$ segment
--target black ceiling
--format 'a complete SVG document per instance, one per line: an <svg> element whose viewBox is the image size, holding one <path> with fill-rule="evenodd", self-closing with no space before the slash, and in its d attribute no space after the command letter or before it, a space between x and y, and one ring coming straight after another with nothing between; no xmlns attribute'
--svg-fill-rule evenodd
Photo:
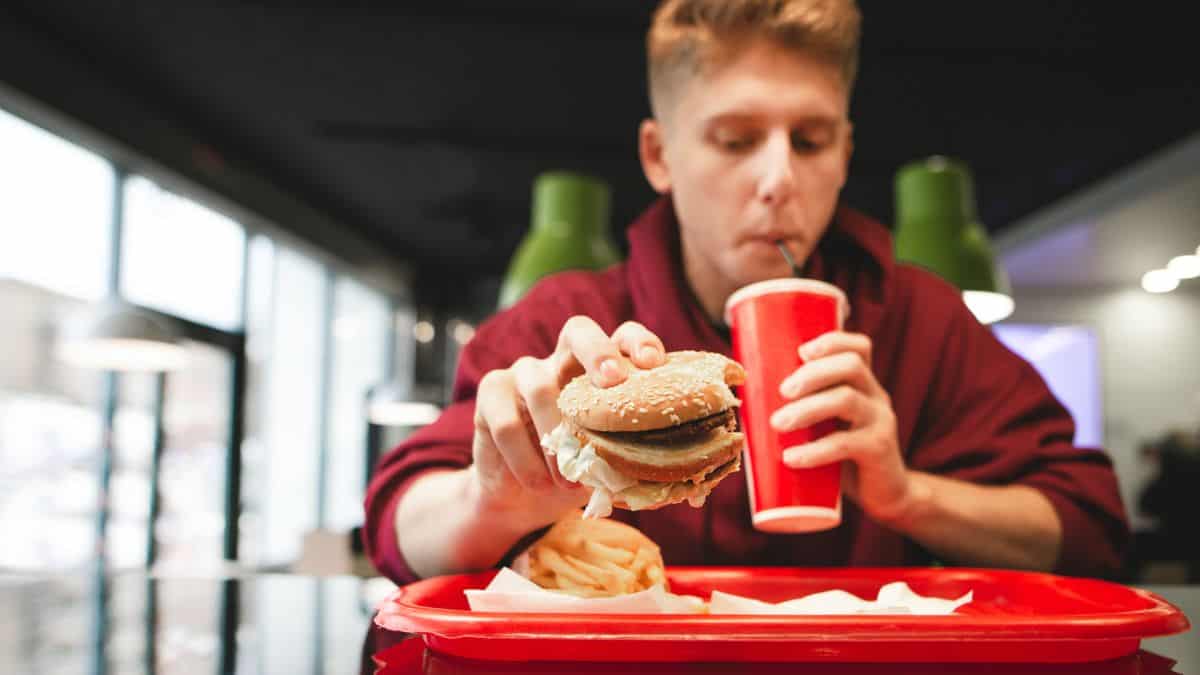
<svg viewBox="0 0 1200 675"><path fill-rule="evenodd" d="M635 128L646 112L642 43L651 3L628 0L448 1L417 3L165 3L152 0L25 0L0 12L55 49L71 52L108 83L137 95L149 113L172 120L227 161L237 163L415 265L427 281L495 278L504 266L527 224L531 179L540 171L563 167L599 174L614 186L614 229L622 228L652 197L635 158ZM1161 3L1103 5L1093 0L1046 2L906 2L865 0L862 68L853 103L857 147L844 197L848 202L884 220L891 219L891 178L906 160L937 153L960 156L974 168L982 219L994 231L1199 129L1200 90L1190 22ZM88 121L90 98L77 95L68 114ZM8 63L6 71L37 69L37 63Z"/></svg>

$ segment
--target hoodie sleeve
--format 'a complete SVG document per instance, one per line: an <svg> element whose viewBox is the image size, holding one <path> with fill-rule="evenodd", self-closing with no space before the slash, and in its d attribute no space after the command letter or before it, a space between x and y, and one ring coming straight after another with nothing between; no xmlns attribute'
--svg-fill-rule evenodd
<svg viewBox="0 0 1200 675"><path fill-rule="evenodd" d="M590 314L608 331L612 330L615 316L611 302L606 303L599 276L591 273L570 272L552 276L536 285L522 301L484 322L461 352L450 403L436 421L418 431L383 457L373 473L365 498L365 522L362 532L366 552L378 571L399 584L413 582L418 578L401 554L395 524L396 508L411 484L429 470L462 469L471 463L476 390L482 377L492 370L506 368L523 355L543 358L553 351L562 325L572 314Z"/></svg>
<svg viewBox="0 0 1200 675"><path fill-rule="evenodd" d="M1031 365L1007 349L986 327L978 323L958 298L956 290L939 284L933 292L949 296L935 299L928 306L950 308L942 324L944 337L938 349L938 367L931 382L908 459L911 468L982 484L1022 484L1038 489L1048 498L1062 521L1063 538L1055 572L1072 575L1114 577L1119 574L1130 534L1111 461L1102 449L1077 447L1073 443L1075 428L1072 418Z"/></svg>

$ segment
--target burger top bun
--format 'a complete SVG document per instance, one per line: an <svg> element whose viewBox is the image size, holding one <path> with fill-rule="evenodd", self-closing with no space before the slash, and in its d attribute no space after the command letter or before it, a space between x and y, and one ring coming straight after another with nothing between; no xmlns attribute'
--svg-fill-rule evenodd
<svg viewBox="0 0 1200 675"><path fill-rule="evenodd" d="M574 424L591 430L617 432L642 431L667 428L716 414L739 404L729 387L744 383L745 372L738 363L720 354L697 351L668 352L665 364L644 371L627 362L629 377L620 384L605 388L595 386L587 374L575 378L564 387L558 400L560 411Z"/></svg>

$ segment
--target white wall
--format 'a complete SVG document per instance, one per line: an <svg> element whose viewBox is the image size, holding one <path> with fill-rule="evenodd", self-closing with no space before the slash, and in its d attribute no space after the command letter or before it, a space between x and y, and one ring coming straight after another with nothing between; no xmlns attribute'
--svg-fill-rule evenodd
<svg viewBox="0 0 1200 675"><path fill-rule="evenodd" d="M1138 456L1138 447L1145 441L1156 438L1172 427L1200 428L1200 293L1195 282L1184 282L1188 285L1165 295L1152 295L1136 288L1087 292L1045 289L1015 289L1016 311L1009 321L1016 323L1082 324L1094 328L1099 339L1105 447L1113 457L1125 504L1135 527L1148 525L1151 521L1136 515L1137 495L1156 470Z"/></svg>

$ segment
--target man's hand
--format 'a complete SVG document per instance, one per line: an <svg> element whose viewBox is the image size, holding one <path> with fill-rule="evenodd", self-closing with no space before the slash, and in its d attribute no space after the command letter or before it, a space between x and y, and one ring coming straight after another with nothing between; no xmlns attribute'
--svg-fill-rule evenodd
<svg viewBox="0 0 1200 675"><path fill-rule="evenodd" d="M539 440L554 429L562 419L556 402L562 387L573 378L586 372L597 386L613 386L627 379L628 360L640 368L652 368L666 361L662 341L638 322L625 322L610 337L590 318L575 315L563 325L555 351L545 359L522 357L509 368L492 371L483 377L477 390L472 468L478 508L508 515L518 523L533 528L552 522L571 510L585 505L590 494L587 489L562 477L554 458L545 454Z"/></svg>
<svg viewBox="0 0 1200 675"><path fill-rule="evenodd" d="M842 429L805 445L783 449L783 462L792 468L808 468L848 459L843 471L843 485L847 493L871 517L887 525L905 515L913 489L913 482L900 454L895 416L889 396L876 379L870 367L872 346L870 339L865 335L838 331L825 334L801 346L799 352L804 364L780 384L780 393L790 400L773 414L769 423L776 431L785 432L836 418L844 423Z"/></svg>

